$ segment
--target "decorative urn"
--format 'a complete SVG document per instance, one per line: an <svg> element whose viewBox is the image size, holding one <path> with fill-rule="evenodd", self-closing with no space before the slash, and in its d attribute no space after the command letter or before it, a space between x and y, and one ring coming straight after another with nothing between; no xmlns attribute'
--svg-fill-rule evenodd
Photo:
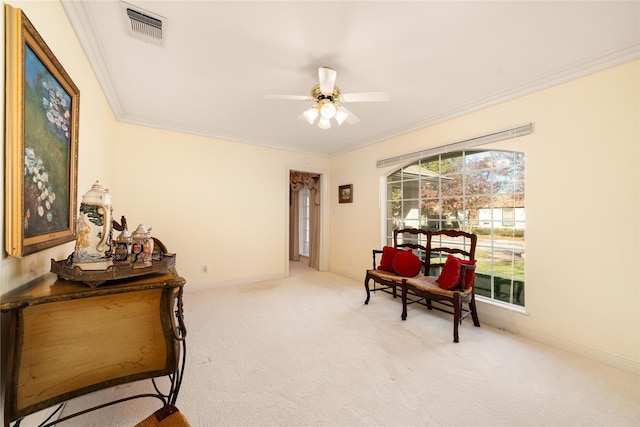
<svg viewBox="0 0 640 427"><path fill-rule="evenodd" d="M112 247L112 205L109 190L104 188L97 180L88 192L83 195L80 207L80 213L77 220L76 229L76 242L73 260L74 265L78 265L82 270L103 270L112 265L113 258Z"/></svg>
<svg viewBox="0 0 640 427"><path fill-rule="evenodd" d="M125 228L121 232L114 240L114 247L115 245L113 260L115 265L127 265L131 263L130 257L132 244L132 237L130 232Z"/></svg>
<svg viewBox="0 0 640 427"><path fill-rule="evenodd" d="M151 226L147 229L143 224L139 224L138 228L132 233L132 251L131 253L133 268L142 268L152 266L152 255L154 246L154 242L151 236Z"/></svg>

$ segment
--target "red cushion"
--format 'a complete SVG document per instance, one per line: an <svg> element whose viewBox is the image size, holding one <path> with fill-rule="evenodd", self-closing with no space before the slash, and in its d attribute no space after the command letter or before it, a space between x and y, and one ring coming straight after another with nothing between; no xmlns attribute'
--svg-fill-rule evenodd
<svg viewBox="0 0 640 427"><path fill-rule="evenodd" d="M414 254L410 249L406 251L399 251L396 255L393 260L393 267L396 273L402 276L409 277L413 277L419 274L422 268L422 263L419 257Z"/></svg>
<svg viewBox="0 0 640 427"><path fill-rule="evenodd" d="M436 280L440 287L447 290L455 288L460 283L461 277L461 268L460 264L459 259L449 254L439 277Z"/></svg>
<svg viewBox="0 0 640 427"><path fill-rule="evenodd" d="M384 246L380 264L378 268L382 270L390 272L394 272L392 263L395 256L398 251L396 247Z"/></svg>
<svg viewBox="0 0 640 427"><path fill-rule="evenodd" d="M467 270L466 272L465 279L465 289L468 289L472 287L474 279L475 273L475 269L471 270ZM458 259L458 262L462 265L475 265L477 260L468 260Z"/></svg>

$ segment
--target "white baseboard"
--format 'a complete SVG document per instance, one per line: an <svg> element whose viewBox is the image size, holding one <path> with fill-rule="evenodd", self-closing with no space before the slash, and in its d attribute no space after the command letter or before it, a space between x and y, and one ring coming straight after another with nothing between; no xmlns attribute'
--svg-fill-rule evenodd
<svg viewBox="0 0 640 427"><path fill-rule="evenodd" d="M266 275L242 278L238 279L218 281L213 283L201 284L189 284L184 287L184 292L187 293L227 287L250 284L283 278L282 274L272 274L270 275Z"/></svg>
<svg viewBox="0 0 640 427"><path fill-rule="evenodd" d="M518 325L506 324L499 319L481 314L481 323L489 325L552 347L561 349L622 370L633 374L640 375L640 362L636 361L584 345L576 343L566 339Z"/></svg>

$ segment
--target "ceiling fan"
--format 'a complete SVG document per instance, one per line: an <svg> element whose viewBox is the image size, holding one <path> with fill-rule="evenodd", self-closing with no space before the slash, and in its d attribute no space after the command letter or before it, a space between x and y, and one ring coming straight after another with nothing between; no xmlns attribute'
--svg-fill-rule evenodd
<svg viewBox="0 0 640 427"><path fill-rule="evenodd" d="M295 95L266 95L265 99L298 100L315 102L313 106L303 112L304 118L312 125L319 116L318 127L322 129L330 129L332 117L341 126L345 121L351 125L359 122L359 119L343 105L344 103L357 102L384 102L389 100L389 95L385 92L376 92L342 93L335 83L337 75L336 71L329 67L321 67L318 71L319 83L312 87L309 96Z"/></svg>

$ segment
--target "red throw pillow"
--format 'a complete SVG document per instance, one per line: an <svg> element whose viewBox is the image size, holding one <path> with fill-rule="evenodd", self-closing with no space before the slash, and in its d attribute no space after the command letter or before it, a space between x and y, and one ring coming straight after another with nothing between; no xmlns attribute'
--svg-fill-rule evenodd
<svg viewBox="0 0 640 427"><path fill-rule="evenodd" d="M474 279L475 273L475 269L471 270L467 269L465 277L465 289L469 289L472 287ZM475 265L477 260L468 260L458 259L458 262L462 265Z"/></svg>
<svg viewBox="0 0 640 427"><path fill-rule="evenodd" d="M436 280L436 281L442 289L449 290L455 288L460 283L461 277L461 269L460 260L452 255L448 255L447 259L439 277Z"/></svg>
<svg viewBox="0 0 640 427"><path fill-rule="evenodd" d="M399 251L396 255L393 260L393 267L396 273L402 276L409 277L413 277L419 274L422 268L422 263L419 257L415 255L412 251L408 250L406 251Z"/></svg>
<svg viewBox="0 0 640 427"><path fill-rule="evenodd" d="M380 263L378 269L390 272L394 272L392 263L395 256L398 251L396 247L384 246L382 255Z"/></svg>

